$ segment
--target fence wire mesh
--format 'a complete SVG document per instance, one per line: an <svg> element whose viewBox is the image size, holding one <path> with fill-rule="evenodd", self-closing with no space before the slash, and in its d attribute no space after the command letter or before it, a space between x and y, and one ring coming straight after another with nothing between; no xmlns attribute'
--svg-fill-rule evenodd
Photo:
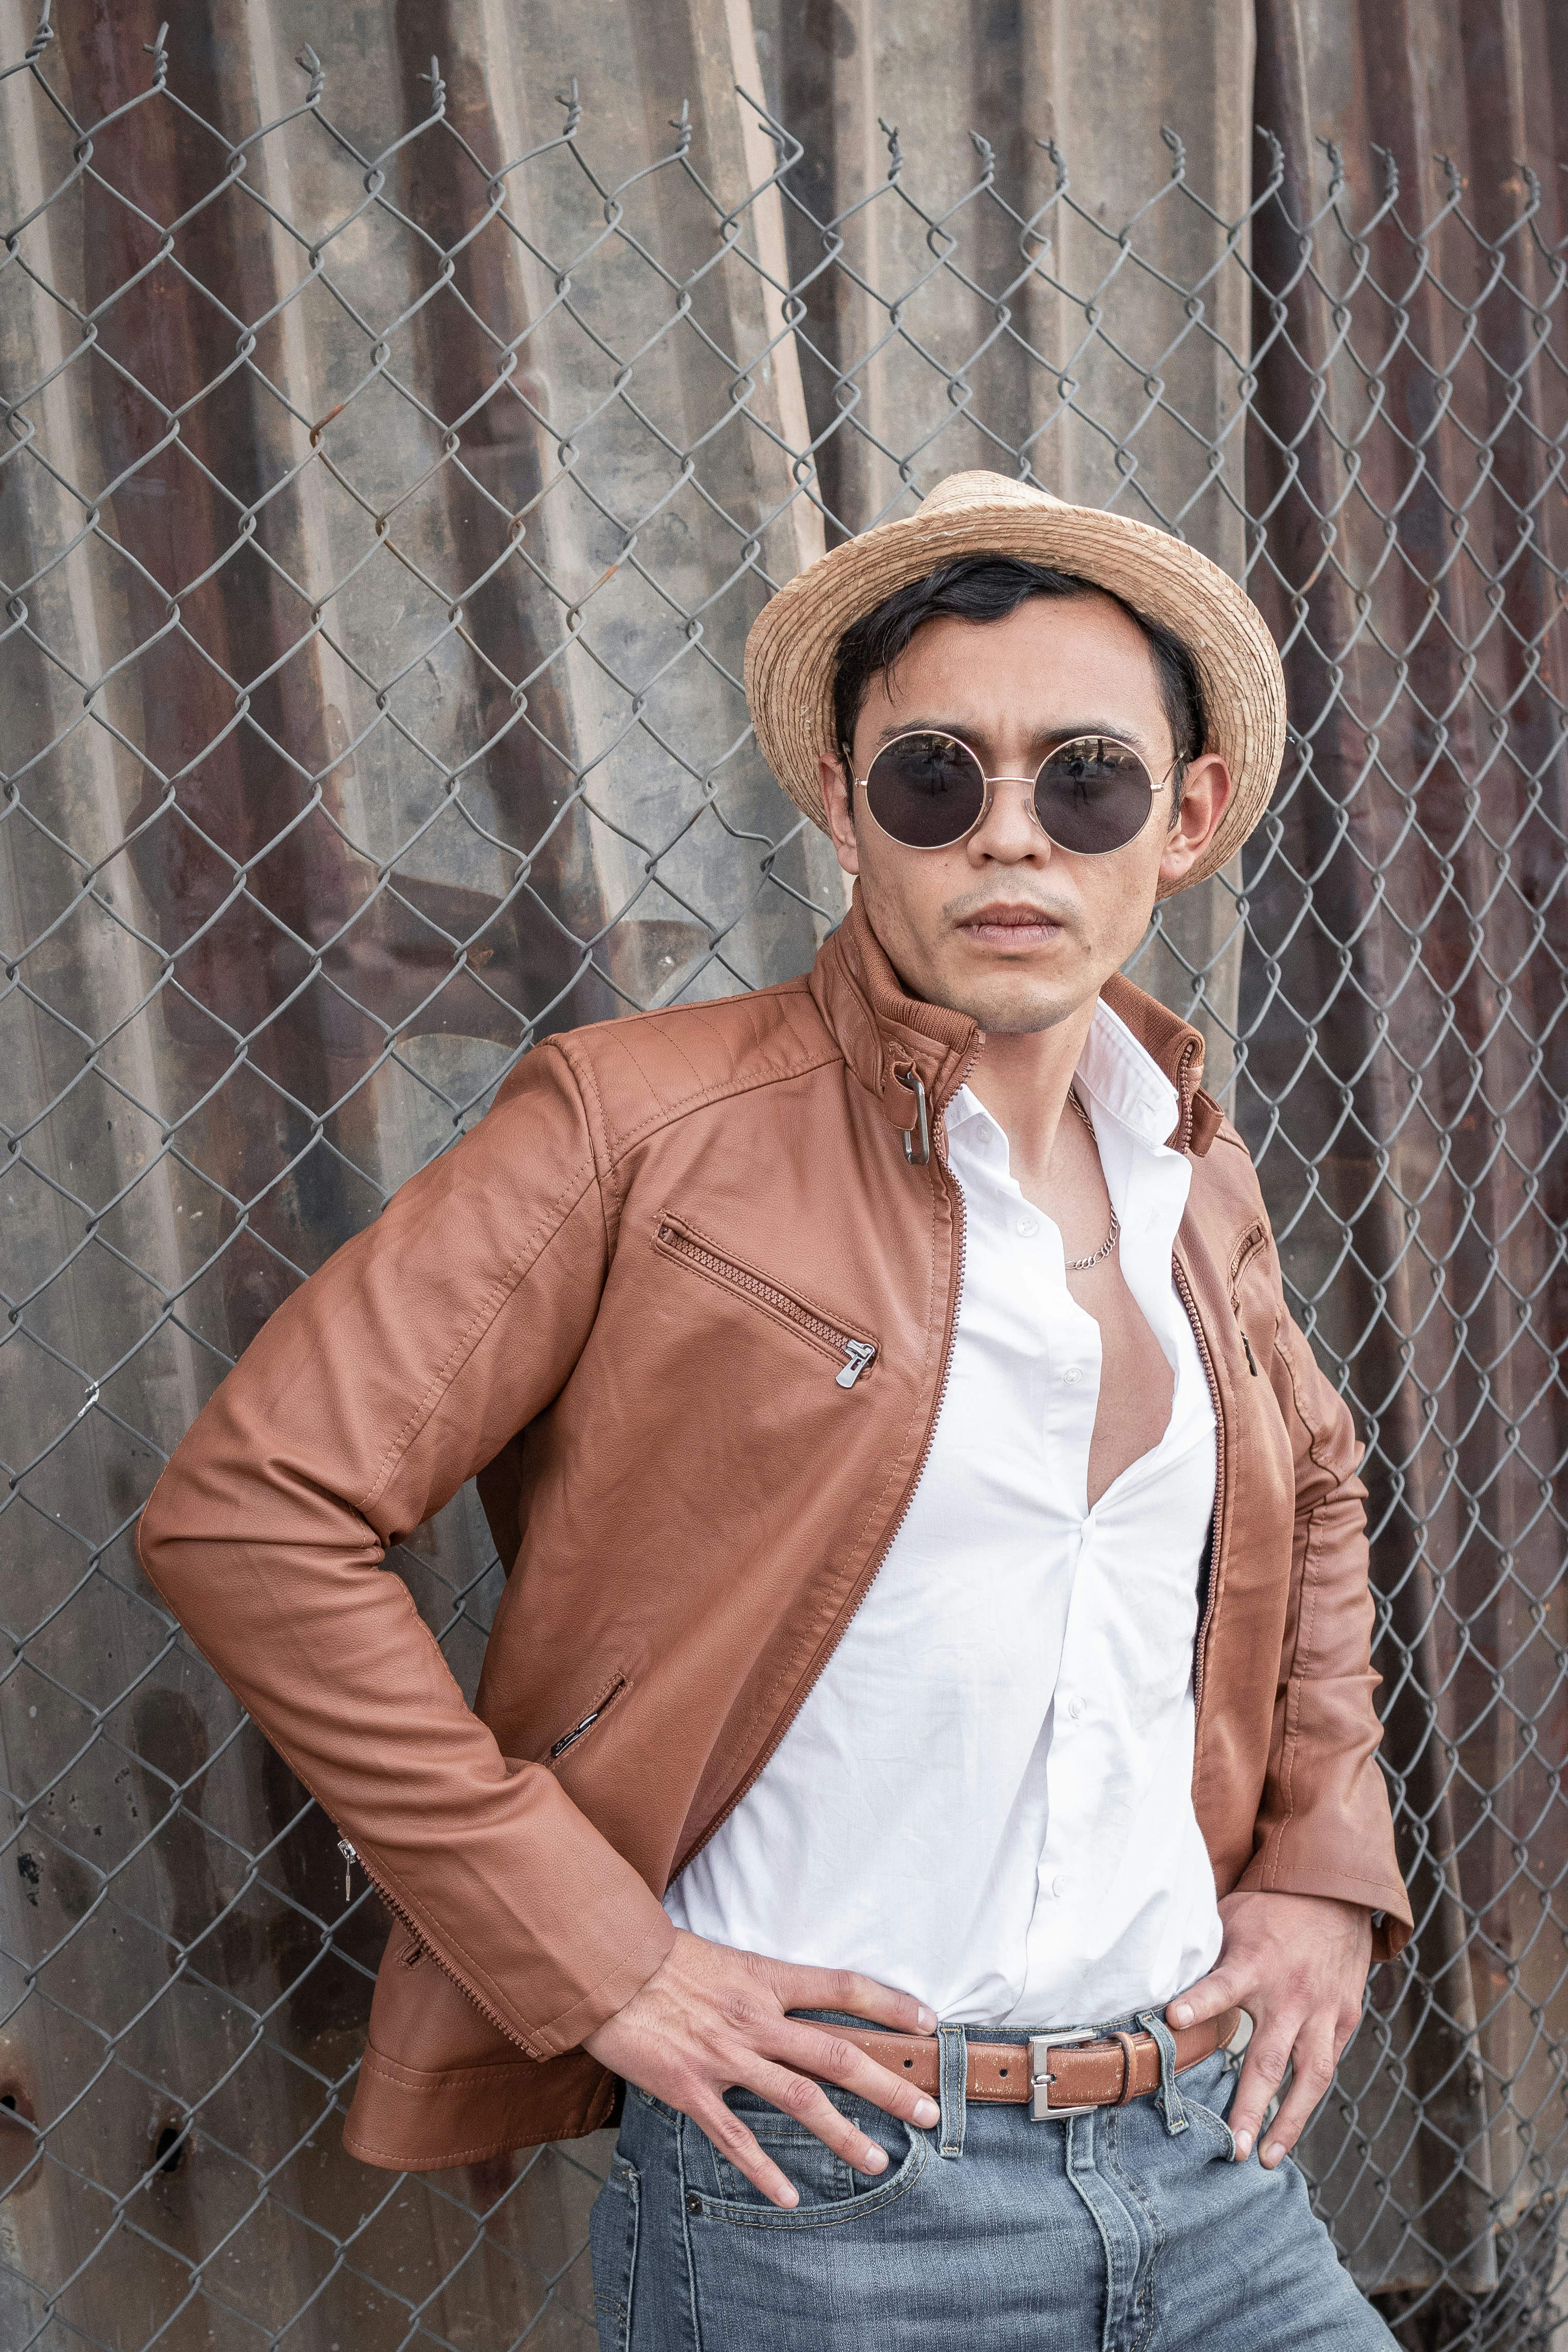
<svg viewBox="0 0 1568 2352"><path fill-rule="evenodd" d="M271 1307L483 1108L517 1054L561 1025L746 987L802 967L843 906L838 873L758 761L738 685L745 630L773 587L845 531L906 512L943 473L983 464L1180 530L1248 580L1284 647L1294 724L1281 791L1241 866L1166 912L1131 969L1207 1032L1211 1076L1255 1150L1301 1319L1366 1435L1387 1767L1418 1931L1386 1970L1303 2153L1342 2254L1412 2346L1546 2346L1558 2324L1565 2050L1562 1454L1564 264L1533 175L1421 218L1385 158L1320 153L1308 182L1263 138L1247 216L1226 220L1192 183L1174 133L1118 219L1043 145L1029 185L1005 186L982 138L910 156L888 125L883 171L829 219L814 160L751 97L707 94L647 156L627 158L572 89L529 100L538 135L478 148L430 62L427 112L373 153L346 130L310 49L266 93L183 73L160 34L131 93L78 121L47 16L0 81L4 803L0 824L6 1286L0 1885L0 2333L10 2346L580 2347L592 2340L585 2218L608 2152L600 2138L461 2172L389 2180L347 2159L338 2141L386 1923L300 1790L161 1610L135 1566L131 1529L163 1456ZM467 1495L392 1558L470 1694L502 1574Z"/></svg>

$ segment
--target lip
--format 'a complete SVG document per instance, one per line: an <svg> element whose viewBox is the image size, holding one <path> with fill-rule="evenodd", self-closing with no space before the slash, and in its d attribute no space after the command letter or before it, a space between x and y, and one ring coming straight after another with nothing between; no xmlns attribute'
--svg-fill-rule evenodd
<svg viewBox="0 0 1568 2352"><path fill-rule="evenodd" d="M1056 940L1065 929L1060 919L1033 902L994 902L962 919L955 928L990 951L1023 953Z"/></svg>

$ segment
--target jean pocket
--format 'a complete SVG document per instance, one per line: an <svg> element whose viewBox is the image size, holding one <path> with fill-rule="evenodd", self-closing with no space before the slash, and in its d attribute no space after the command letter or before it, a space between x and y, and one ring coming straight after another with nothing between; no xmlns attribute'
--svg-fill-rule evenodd
<svg viewBox="0 0 1568 2352"><path fill-rule="evenodd" d="M629 2352L639 2231L641 2182L637 2169L617 2154L590 2216L590 2247L595 2315L601 2352Z"/></svg>
<svg viewBox="0 0 1568 2352"><path fill-rule="evenodd" d="M684 2123L687 2209L722 2221L769 2227L799 2228L828 2225L870 2215L903 2197L921 2175L930 2150L926 2137L869 2104L844 2093L828 2091L837 2109L888 2153L888 2168L881 2174L860 2174L797 2120L745 2094L732 2094L728 2102L798 2192L800 2203L788 2210L775 2206L716 2149L694 2122Z"/></svg>

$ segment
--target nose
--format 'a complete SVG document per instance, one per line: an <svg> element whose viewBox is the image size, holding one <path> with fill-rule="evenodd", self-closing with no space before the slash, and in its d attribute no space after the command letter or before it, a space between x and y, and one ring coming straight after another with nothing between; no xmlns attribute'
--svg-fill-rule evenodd
<svg viewBox="0 0 1568 2352"><path fill-rule="evenodd" d="M966 846L971 862L979 866L988 861L1010 865L1030 863L1044 866L1050 860L1053 847L1033 814L1033 777L991 777L990 801L984 819L968 837Z"/></svg>

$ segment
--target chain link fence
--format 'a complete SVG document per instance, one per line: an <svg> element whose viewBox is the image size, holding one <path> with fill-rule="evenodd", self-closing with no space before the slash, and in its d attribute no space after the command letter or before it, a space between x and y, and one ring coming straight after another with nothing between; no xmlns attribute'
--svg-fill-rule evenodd
<svg viewBox="0 0 1568 2352"><path fill-rule="evenodd" d="M1011 187L979 135L911 155L888 124L881 173L830 220L811 159L728 71L640 155L577 90L451 96L430 59L422 115L371 152L309 47L243 88L153 42L86 116L48 14L0 63L1 274L0 1104L6 1137L0 1769L0 2336L9 2347L580 2347L593 2340L585 2228L607 2141L398 2180L351 2163L339 2138L386 1922L301 1790L163 1614L134 1564L132 1524L166 1452L274 1305L483 1109L514 1057L560 1026L743 988L801 968L844 906L838 870L759 763L738 686L745 631L772 588L846 531L910 510L941 474L982 464L1178 530L1248 580L1284 647L1294 729L1277 801L1239 867L1164 912L1132 971L1207 1030L1210 1074L1257 1155L1299 1316L1366 1434L1387 1766L1418 1930L1370 2006L1303 2156L1344 2258L1411 2347L1556 2345L1564 2147L1567 1639L1555 1475L1563 1456L1565 254L1534 175L1414 210L1385 156L1297 158L1262 136L1247 216L1225 219L1189 180L1180 140L1127 160L1120 209L1081 191L1054 147ZM466 1494L392 1558L471 1694L502 1574Z"/></svg>

